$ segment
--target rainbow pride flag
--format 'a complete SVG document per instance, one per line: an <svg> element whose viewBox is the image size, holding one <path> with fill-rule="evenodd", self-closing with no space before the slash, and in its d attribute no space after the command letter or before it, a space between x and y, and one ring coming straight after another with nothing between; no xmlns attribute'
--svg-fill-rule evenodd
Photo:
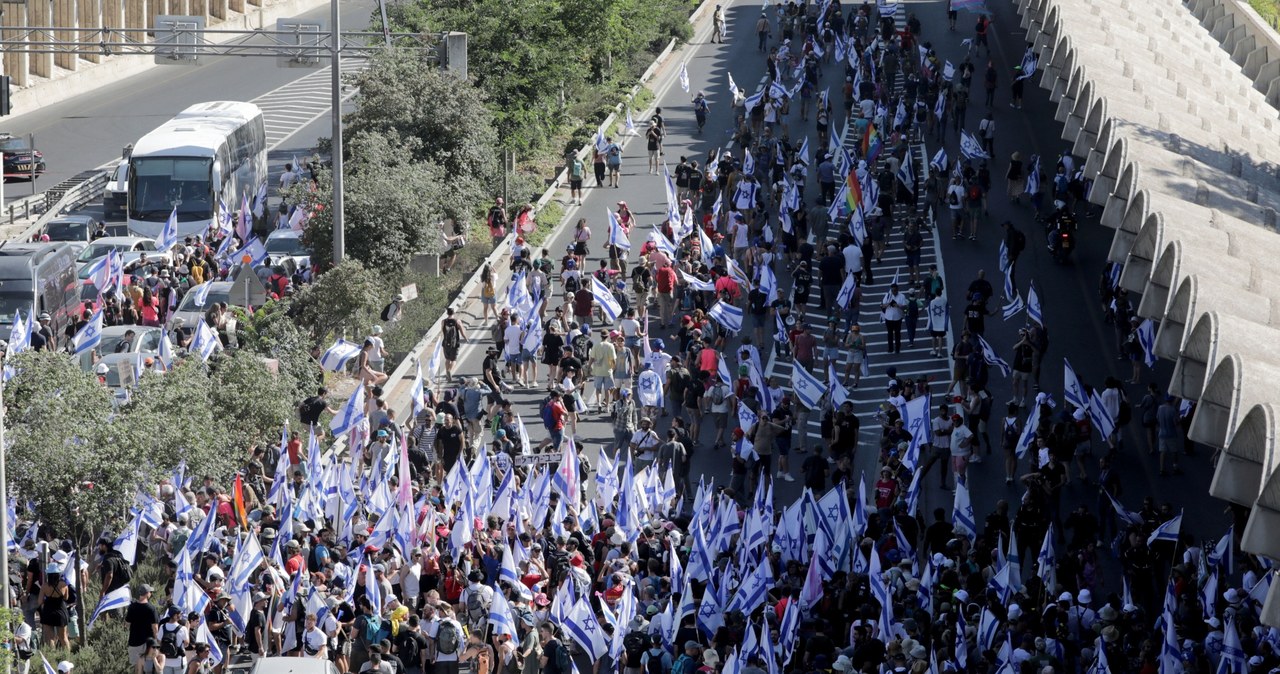
<svg viewBox="0 0 1280 674"><path fill-rule="evenodd" d="M850 213L862 212L863 194L856 168L851 166L847 178L846 200Z"/></svg>
<svg viewBox="0 0 1280 674"><path fill-rule="evenodd" d="M879 132L874 123L869 123L868 128L862 139L862 155L869 165L873 164L884 146Z"/></svg>

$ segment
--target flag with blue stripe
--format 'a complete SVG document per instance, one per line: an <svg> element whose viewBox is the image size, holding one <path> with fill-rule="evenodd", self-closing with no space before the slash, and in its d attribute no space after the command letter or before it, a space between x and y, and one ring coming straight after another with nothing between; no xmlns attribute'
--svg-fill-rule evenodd
<svg viewBox="0 0 1280 674"><path fill-rule="evenodd" d="M854 295L857 285L855 273L847 274L837 295L836 300L837 304L843 309L848 309L850 303Z"/></svg>
<svg viewBox="0 0 1280 674"><path fill-rule="evenodd" d="M92 315L90 319L83 327L78 330L73 339L75 347L74 354L80 355L98 346L101 342L103 327L103 312L100 307Z"/></svg>
<svg viewBox="0 0 1280 674"><path fill-rule="evenodd" d="M593 661L598 660L607 654L608 646L604 632L590 607L590 603L583 599L579 599L564 617L562 625L570 637L590 656Z"/></svg>
<svg viewBox="0 0 1280 674"><path fill-rule="evenodd" d="M1090 395L1090 404L1087 410L1087 414L1093 425L1105 439L1109 437L1115 432L1116 426L1116 421L1106 406L1101 397L1096 390Z"/></svg>
<svg viewBox="0 0 1280 674"><path fill-rule="evenodd" d="M350 360L360 353L362 345L339 338L330 348L325 351L320 360L321 365L323 370L333 372L343 371Z"/></svg>
<svg viewBox="0 0 1280 674"><path fill-rule="evenodd" d="M207 322L202 319L197 321L195 333L190 349L191 353L199 356L202 362L205 362L211 357L215 351L222 349L221 343L217 336Z"/></svg>
<svg viewBox="0 0 1280 674"><path fill-rule="evenodd" d="M977 533L976 526L976 518L971 504L969 492L963 480L957 480L953 505L953 525L956 532L965 536L971 541L976 540Z"/></svg>
<svg viewBox="0 0 1280 674"><path fill-rule="evenodd" d="M1029 319L1043 327L1044 325L1043 316L1043 312L1039 296L1034 281L1029 283L1028 294L1026 300L1026 307Z"/></svg>
<svg viewBox="0 0 1280 674"><path fill-rule="evenodd" d="M825 388L820 380L801 365L797 364L793 371L792 385L798 401L810 410L818 410L825 391Z"/></svg>
<svg viewBox="0 0 1280 674"><path fill-rule="evenodd" d="M125 585L103 596L94 611L86 626L86 630L91 629L92 625L103 613L115 610L126 608L132 600L129 585Z"/></svg>
<svg viewBox="0 0 1280 674"><path fill-rule="evenodd" d="M727 303L722 300L713 305L707 313L728 331L734 333L741 331L743 323L744 312L742 309Z"/></svg>
<svg viewBox="0 0 1280 674"><path fill-rule="evenodd" d="M1148 547L1157 541L1164 541L1173 543L1177 543L1182 521L1182 514L1181 511L1178 515L1159 525L1149 536L1147 540Z"/></svg>
<svg viewBox="0 0 1280 674"><path fill-rule="evenodd" d="M162 253L166 252L172 248L178 243L177 224L177 207L176 204L161 229L155 242L155 250Z"/></svg>
<svg viewBox="0 0 1280 674"><path fill-rule="evenodd" d="M335 436L345 434L366 417L365 398L363 386L357 386L341 409L331 422L330 427Z"/></svg>
<svg viewBox="0 0 1280 674"><path fill-rule="evenodd" d="M608 241L609 245L613 246L625 251L631 250L631 245L628 234L624 230L616 213L610 209L606 209L609 223L609 236Z"/></svg>
<svg viewBox="0 0 1280 674"><path fill-rule="evenodd" d="M1064 357L1064 397L1066 402L1077 408L1081 409L1088 410L1089 406L1089 397L1085 394L1084 389L1081 383L1069 361Z"/></svg>
<svg viewBox="0 0 1280 674"><path fill-rule="evenodd" d="M255 267L262 265L269 256L263 244L256 236L252 236L239 251L233 254L231 260L233 264L238 264L243 263L245 258L249 257L248 266Z"/></svg>
<svg viewBox="0 0 1280 674"><path fill-rule="evenodd" d="M513 638L517 637L516 625L511 609L504 592L500 591L494 591L488 617L488 621L493 630L494 636L505 634Z"/></svg>
<svg viewBox="0 0 1280 674"><path fill-rule="evenodd" d="M1156 330L1154 321L1150 319L1145 319L1139 326L1137 330L1137 335L1138 341L1143 351L1143 361L1149 368L1153 368L1157 361L1157 357L1154 348L1154 342L1156 334Z"/></svg>
<svg viewBox="0 0 1280 674"><path fill-rule="evenodd" d="M616 321L622 312L622 307L614 297L610 291L599 279L592 275L590 278L591 292L594 299L600 306L607 320L610 324Z"/></svg>
<svg viewBox="0 0 1280 674"><path fill-rule="evenodd" d="M977 336L983 355L985 362L989 365L997 367L1006 378L1011 372L1011 368L1008 363L998 356L989 343L981 336Z"/></svg>
<svg viewBox="0 0 1280 674"><path fill-rule="evenodd" d="M1223 536L1218 540L1213 549L1209 551L1207 558L1208 563L1213 566L1222 568L1229 573L1235 568L1234 559L1234 525L1231 525Z"/></svg>

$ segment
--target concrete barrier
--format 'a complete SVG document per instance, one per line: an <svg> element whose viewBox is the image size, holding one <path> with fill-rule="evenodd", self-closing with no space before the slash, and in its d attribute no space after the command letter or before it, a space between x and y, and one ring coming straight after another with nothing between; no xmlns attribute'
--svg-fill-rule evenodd
<svg viewBox="0 0 1280 674"><path fill-rule="evenodd" d="M1191 0L1187 4L1193 14L1241 67L1243 72L1254 82L1254 88L1265 95L1267 103L1280 110L1280 36L1245 0Z"/></svg>

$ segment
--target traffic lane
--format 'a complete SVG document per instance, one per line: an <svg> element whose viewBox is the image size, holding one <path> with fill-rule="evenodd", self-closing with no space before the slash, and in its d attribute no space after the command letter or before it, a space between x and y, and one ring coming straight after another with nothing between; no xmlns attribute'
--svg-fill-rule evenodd
<svg viewBox="0 0 1280 674"><path fill-rule="evenodd" d="M673 169L680 155L688 155L702 163L708 150L727 146L726 130L731 130L738 110L732 108L724 71L732 63L739 86L753 90L764 74L764 58L755 51L755 44L736 39L724 44L710 42L710 20L701 23L685 54L671 59L650 82L655 94L654 107L661 107L669 134L664 144L667 164ZM627 201L641 226L633 231L632 265L638 257L638 251L651 227L665 217L665 190L662 177L647 173L647 153L643 136L623 136L624 154L619 188L594 187L594 177L588 175L583 192L584 205L567 207L565 220L572 224L580 217L587 218L593 232L588 269L595 269L603 255L608 230L604 225L605 209L615 210L618 201ZM493 343L489 324L483 324L478 314L467 312L468 339L454 372L477 377L488 346ZM529 390L517 390L508 395L526 424L535 446L547 437L538 417L538 404L547 396L544 386ZM578 437L591 446L613 445L612 426L606 415L583 414L578 425ZM690 99L699 90L703 90L712 102L703 134L696 133ZM571 224L541 246L558 259L572 239ZM686 94L676 82L681 62L686 64L690 79L690 92ZM725 3L731 32L740 13L740 7ZM633 119L640 130L647 124L648 116L636 112ZM545 382L546 366L539 365L540 382ZM569 198L566 189L557 198L563 203ZM705 470L695 456L694 471ZM727 473L722 465L714 472ZM562 297L557 287L557 302Z"/></svg>
<svg viewBox="0 0 1280 674"><path fill-rule="evenodd" d="M223 56L210 59L200 65L159 67L45 107L38 112L19 116L0 125L0 131L25 136L33 133L37 149L43 152L49 170L35 182L37 191L44 190L69 177L121 157L122 149L192 104L216 99L249 100L312 73L312 69L277 68L273 60L260 57ZM370 0L341 2L342 23L347 26L365 26L376 5ZM27 195L31 191L26 183L7 183L5 193L6 199ZM328 20L330 10L326 6L303 14L304 18ZM259 36L250 42L256 44L269 42ZM146 55L127 58L152 58Z"/></svg>
<svg viewBox="0 0 1280 674"><path fill-rule="evenodd" d="M1062 357L1068 357L1079 375L1089 383L1100 386L1107 375L1123 380L1130 376L1130 363L1116 360L1116 329L1103 321L1097 287L1114 231L1097 224L1097 218L1082 218L1078 251L1066 265L1053 262L1046 248L1046 233L1029 206L1009 204L1003 178L1011 152L1018 150L1025 162L1033 153L1042 156L1041 171L1052 176L1057 155L1069 145L1061 139L1061 125L1052 121L1056 107L1034 77L1026 88L1022 110L1009 107L1009 74L1021 61L1025 32L1018 27L1016 8L995 3L995 28L1008 27L994 32L992 57L1001 76L992 113L997 123L996 156L992 166L993 187L989 200L990 213L978 244L942 237L948 276L948 297L954 309L965 305L964 290L981 269L997 289L1003 280L997 266L1000 222L1011 220L1027 235L1028 243L1016 271L1017 285L1024 295L1030 279L1034 279L1041 296L1051 340L1041 376L1041 387L1061 402L1063 378ZM1150 495L1161 501L1173 499L1187 505L1187 530L1215 536L1228 524L1221 507L1206 493L1211 468L1207 454L1183 459L1184 477L1155 478L1155 460L1148 457L1141 429L1135 422L1125 432L1125 450L1116 457L1114 468L1123 478L1127 494L1122 499L1131 509L1140 505L1142 496ZM924 39L931 40L941 55L957 63L964 58L960 41L971 36L972 28L951 33L945 30L945 9L935 3L916 8L924 23ZM976 513L990 512L998 499L1015 500L1022 492L1004 487L1000 459L972 469L978 488L970 491ZM1026 321L1025 315L1006 322L994 316L987 321L986 338L1003 357L1008 358L1018 330ZM1074 482L1064 489L1064 512L1081 505L1097 509L1097 487ZM1163 392L1173 366L1161 361L1154 372L1143 370L1142 385L1125 387L1135 410L1148 381L1157 381ZM1010 393L1009 382L995 373L992 379L995 403L993 417L1000 418ZM970 132L976 132L978 121L986 111L980 92L972 95L967 121ZM948 156L957 156L955 134L948 135ZM934 494L936 505L949 506L950 494ZM1096 452L1089 466L1091 476L1097 477ZM944 234L948 229L944 215L940 222ZM974 82L981 82L981 69ZM962 326L955 320L953 331Z"/></svg>

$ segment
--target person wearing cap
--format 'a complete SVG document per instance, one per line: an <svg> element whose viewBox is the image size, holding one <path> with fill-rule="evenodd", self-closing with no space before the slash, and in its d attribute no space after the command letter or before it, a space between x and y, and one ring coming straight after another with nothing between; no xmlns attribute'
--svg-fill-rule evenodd
<svg viewBox="0 0 1280 674"><path fill-rule="evenodd" d="M689 640L684 643L684 648L683 652L672 665L671 674L693 674L702 663L702 647L697 641Z"/></svg>
<svg viewBox="0 0 1280 674"><path fill-rule="evenodd" d="M182 611L174 606L168 609L166 621L160 627L158 633L159 648L161 653L165 658L164 674L187 674L185 652L189 645L190 635L188 627L181 622Z"/></svg>
<svg viewBox="0 0 1280 674"><path fill-rule="evenodd" d="M148 583L139 586L133 600L125 611L124 620L128 626L129 632L127 641L128 657L131 666L136 666L137 662L147 650L148 641L157 640L159 636L158 632L161 619L159 613L153 605L149 603L154 590Z"/></svg>
<svg viewBox="0 0 1280 674"><path fill-rule="evenodd" d="M267 650L267 631L268 625L265 610L269 597L265 593L257 592L252 597L252 608L245 629L245 647L249 654L252 662L256 663L261 658L266 656Z"/></svg>

